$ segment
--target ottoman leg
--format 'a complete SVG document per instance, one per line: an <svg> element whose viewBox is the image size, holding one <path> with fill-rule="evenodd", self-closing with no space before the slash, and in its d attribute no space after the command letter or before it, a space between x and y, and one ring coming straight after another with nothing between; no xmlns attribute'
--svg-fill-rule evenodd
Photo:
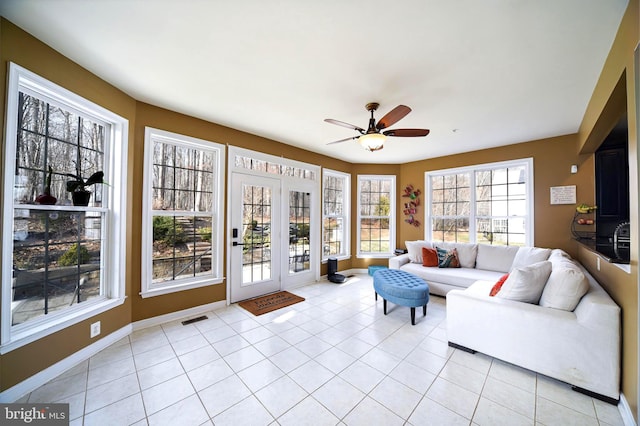
<svg viewBox="0 0 640 426"><path fill-rule="evenodd" d="M423 316L426 316L427 307L426 303L424 306L423 304Z"/></svg>
<svg viewBox="0 0 640 426"><path fill-rule="evenodd" d="M375 299L377 302L378 298L378 294L379 293L375 292Z"/></svg>
<svg viewBox="0 0 640 426"><path fill-rule="evenodd" d="M411 308L411 321L412 325L415 325L415 307L411 307L410 310Z"/></svg>
<svg viewBox="0 0 640 426"><path fill-rule="evenodd" d="M383 309L384 315L387 315L387 300L385 299L383 299Z"/></svg>

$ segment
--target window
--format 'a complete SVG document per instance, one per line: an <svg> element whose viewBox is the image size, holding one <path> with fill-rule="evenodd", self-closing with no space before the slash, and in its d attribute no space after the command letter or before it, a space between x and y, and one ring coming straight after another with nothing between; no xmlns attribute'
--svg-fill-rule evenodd
<svg viewBox="0 0 640 426"><path fill-rule="evenodd" d="M125 202L126 176L126 154L128 121L14 64L10 64L8 87L4 176L5 184L3 237L2 310L2 354L116 306L124 301ZM82 204L75 195L86 184L89 199Z"/></svg>
<svg viewBox="0 0 640 426"><path fill-rule="evenodd" d="M236 169L244 169L263 173L314 181L316 180L316 171L312 170L301 163L298 165L287 164L285 160L281 159L267 160L269 159L253 158L255 156L238 154L235 157L235 161L234 165Z"/></svg>
<svg viewBox="0 0 640 426"><path fill-rule="evenodd" d="M358 175L358 218L359 228L357 245L358 245L358 257L388 257L392 255L395 249L395 176L374 176Z"/></svg>
<svg viewBox="0 0 640 426"><path fill-rule="evenodd" d="M350 210L350 175L345 173L324 169L323 174L323 253L322 255L325 260L330 257L345 258L349 256L350 248L349 240L350 228L349 224Z"/></svg>
<svg viewBox="0 0 640 426"><path fill-rule="evenodd" d="M428 189L427 236L434 241L473 242L477 243L507 245L533 245L533 194L532 190L533 174L532 158L499 163L481 165L458 169L426 173L426 185Z"/></svg>
<svg viewBox="0 0 640 426"><path fill-rule="evenodd" d="M223 192L221 188L221 178L224 172L224 147L219 144L151 128L145 128L145 161L143 207L143 268L142 297L148 297L222 282L222 232L221 213L223 209Z"/></svg>
<svg viewBox="0 0 640 426"><path fill-rule="evenodd" d="M289 230L288 234L289 246L289 274L310 270L310 256L311 240L310 236L311 226L311 194L307 192L293 190L289 190Z"/></svg>

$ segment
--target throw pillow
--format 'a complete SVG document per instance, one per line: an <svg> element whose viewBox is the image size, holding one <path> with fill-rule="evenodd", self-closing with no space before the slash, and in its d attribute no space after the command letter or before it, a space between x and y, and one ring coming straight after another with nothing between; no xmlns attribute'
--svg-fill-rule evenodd
<svg viewBox="0 0 640 426"><path fill-rule="evenodd" d="M537 304L544 289L546 283L551 273L552 265L548 260L530 265L514 269L509 275L496 297L528 303Z"/></svg>
<svg viewBox="0 0 640 426"><path fill-rule="evenodd" d="M508 246L485 244L478 244L477 258L476 261L475 268L505 273L510 272L514 258L519 248L518 246Z"/></svg>
<svg viewBox="0 0 640 426"><path fill-rule="evenodd" d="M466 243L441 242L437 243L438 247L449 250L456 249L459 262L461 267L466 268L473 268L475 267L478 250L478 244Z"/></svg>
<svg viewBox="0 0 640 426"><path fill-rule="evenodd" d="M571 260L571 256L564 251L560 249L553 249L547 260L551 261L555 259L560 260L564 259Z"/></svg>
<svg viewBox="0 0 640 426"><path fill-rule="evenodd" d="M431 248L431 243L426 241L420 240L415 241L406 241L405 244L407 248L408 255L411 263L418 263L423 264L422 254L422 250L421 252L422 247L427 247Z"/></svg>
<svg viewBox="0 0 640 426"><path fill-rule="evenodd" d="M500 291L502 286L509 276L508 272L500 278L492 288L490 292L490 296L492 297L496 295Z"/></svg>
<svg viewBox="0 0 640 426"><path fill-rule="evenodd" d="M436 250L431 248L424 247L423 246L422 251L423 266L428 267L437 267L439 264L439 262Z"/></svg>
<svg viewBox="0 0 640 426"><path fill-rule="evenodd" d="M438 268L460 268L460 263L458 257L456 248L449 250L444 249L437 247L436 248L438 259Z"/></svg>
<svg viewBox="0 0 640 426"><path fill-rule="evenodd" d="M551 253L551 249L542 248L534 247L519 247L519 248L514 258L511 270L521 267L533 264L539 262L543 261L548 260L549 256Z"/></svg>
<svg viewBox="0 0 640 426"><path fill-rule="evenodd" d="M589 289L589 284L588 280L582 271L575 265L569 262L563 262L558 264L554 264L550 275L539 302L541 306L568 311L573 311L576 307L582 297L586 294Z"/></svg>

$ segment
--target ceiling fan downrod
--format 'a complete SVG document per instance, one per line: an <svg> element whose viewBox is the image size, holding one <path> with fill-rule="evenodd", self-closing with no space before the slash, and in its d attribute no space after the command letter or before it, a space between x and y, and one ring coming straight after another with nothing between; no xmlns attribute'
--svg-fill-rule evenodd
<svg viewBox="0 0 640 426"><path fill-rule="evenodd" d="M370 111L371 115L369 122L368 128L365 134L379 133L378 128L377 130L374 115L374 111L376 111L379 106L379 103L373 102L369 103L367 103L365 107L367 111Z"/></svg>

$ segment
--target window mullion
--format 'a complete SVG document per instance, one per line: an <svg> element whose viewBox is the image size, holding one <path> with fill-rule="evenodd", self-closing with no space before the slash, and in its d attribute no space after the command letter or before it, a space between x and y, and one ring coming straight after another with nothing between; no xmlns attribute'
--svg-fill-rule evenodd
<svg viewBox="0 0 640 426"><path fill-rule="evenodd" d="M469 172L470 191L469 230L469 241L472 243L477 243L476 218L477 209L476 202L476 174L474 170Z"/></svg>

